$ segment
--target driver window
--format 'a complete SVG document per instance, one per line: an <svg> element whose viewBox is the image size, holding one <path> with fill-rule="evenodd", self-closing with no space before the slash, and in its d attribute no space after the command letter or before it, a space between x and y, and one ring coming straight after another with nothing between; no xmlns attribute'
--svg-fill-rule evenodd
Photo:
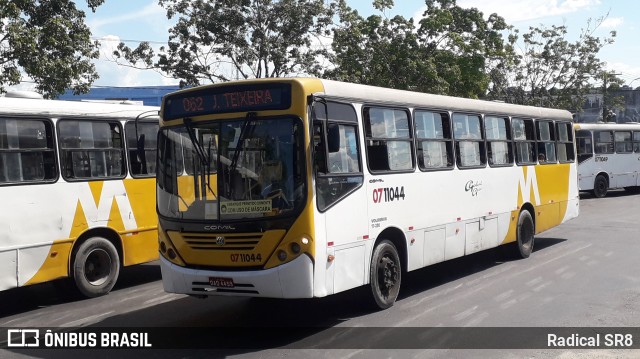
<svg viewBox="0 0 640 359"><path fill-rule="evenodd" d="M314 168L316 173L327 174L327 168L325 158L326 148L324 140L324 133L323 128L321 123L315 123L313 127L313 139L314 161Z"/></svg>
<svg viewBox="0 0 640 359"><path fill-rule="evenodd" d="M316 179L317 206L320 211L324 211L342 200L362 186L363 180L358 142L358 135L357 116L354 108L348 104L327 101L326 103L317 103L314 107L313 144L313 157Z"/></svg>
<svg viewBox="0 0 640 359"><path fill-rule="evenodd" d="M357 154L356 131L355 126L338 124L329 124L328 127L330 149L337 149L337 151L329 152L328 161L330 173L347 173L360 172L360 168ZM337 143L331 143L332 141Z"/></svg>

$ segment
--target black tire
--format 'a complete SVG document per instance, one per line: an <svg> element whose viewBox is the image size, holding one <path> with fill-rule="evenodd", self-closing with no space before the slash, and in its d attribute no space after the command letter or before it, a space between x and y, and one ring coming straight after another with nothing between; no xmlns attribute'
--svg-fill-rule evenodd
<svg viewBox="0 0 640 359"><path fill-rule="evenodd" d="M117 251L115 247L111 242L104 238L98 237L92 237L81 244L74 256L73 265L73 276L77 289L85 296L91 298L100 296L109 293L115 284L119 275L120 265L120 259Z"/></svg>
<svg viewBox="0 0 640 359"><path fill-rule="evenodd" d="M522 210L519 215L516 233L516 242L514 242L514 248L513 253L516 258L528 258L533 251L535 230L535 225L532 217L529 211L525 210Z"/></svg>
<svg viewBox="0 0 640 359"><path fill-rule="evenodd" d="M376 306L381 309L386 309L393 306L398 296L401 283L401 275L402 271L400 259L396 248L393 243L387 240L382 240L374 249L370 266L370 283L372 295Z"/></svg>
<svg viewBox="0 0 640 359"><path fill-rule="evenodd" d="M607 178L603 175L598 175L595 180L594 182L594 186L593 193L596 198L602 198L606 196L608 191L609 184Z"/></svg>

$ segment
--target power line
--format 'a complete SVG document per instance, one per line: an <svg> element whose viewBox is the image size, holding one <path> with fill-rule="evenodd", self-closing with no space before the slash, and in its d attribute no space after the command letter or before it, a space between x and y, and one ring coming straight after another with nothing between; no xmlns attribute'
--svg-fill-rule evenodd
<svg viewBox="0 0 640 359"><path fill-rule="evenodd" d="M144 40L126 39L113 39L101 37L91 37L91 39L100 41L111 42L117 41L118 42L128 42L139 43L146 42L152 44L156 44L165 45L168 43L166 42L148 40Z"/></svg>
<svg viewBox="0 0 640 359"><path fill-rule="evenodd" d="M100 85L92 85L91 88L106 88L125 89L135 89L152 90L156 90L159 88L165 88L169 87L171 88L176 87L174 88L179 88L181 87L178 84L174 85L161 85L153 86L155 85L127 86L122 86Z"/></svg>
<svg viewBox="0 0 640 359"><path fill-rule="evenodd" d="M104 88L125 89L129 89L152 90L156 90L160 88L170 88L174 87L179 89L181 87L177 84L173 85L151 85L129 86L124 86L102 85L91 85L90 88ZM22 80L21 83L27 83L36 84L38 83L32 80Z"/></svg>
<svg viewBox="0 0 640 359"><path fill-rule="evenodd" d="M124 42L139 43L146 42L151 44L166 45L168 44L168 41L163 42L161 41L146 40L126 39L113 39L102 37L98 37L92 36L91 39L94 40L109 42ZM331 44L313 44L315 45L306 46L307 48L314 49L331 47ZM222 46L218 46L218 48L223 48Z"/></svg>

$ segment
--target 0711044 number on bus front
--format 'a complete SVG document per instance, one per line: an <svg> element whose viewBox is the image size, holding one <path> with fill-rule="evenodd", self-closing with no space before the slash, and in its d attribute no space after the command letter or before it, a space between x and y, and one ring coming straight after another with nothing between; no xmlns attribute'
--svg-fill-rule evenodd
<svg viewBox="0 0 640 359"><path fill-rule="evenodd" d="M256 254L254 253L251 254L242 253L238 254L230 254L230 260L235 263L236 262L242 262L246 263L253 262L262 262L262 257L260 253Z"/></svg>

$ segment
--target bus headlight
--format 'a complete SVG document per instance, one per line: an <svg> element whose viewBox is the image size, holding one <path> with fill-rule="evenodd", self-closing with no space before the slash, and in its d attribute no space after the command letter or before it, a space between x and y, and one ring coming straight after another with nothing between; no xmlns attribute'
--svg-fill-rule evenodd
<svg viewBox="0 0 640 359"><path fill-rule="evenodd" d="M169 237L161 228L158 228L159 246L159 250L161 255L168 260L174 264L184 267L185 265L184 261L179 256L177 251Z"/></svg>

